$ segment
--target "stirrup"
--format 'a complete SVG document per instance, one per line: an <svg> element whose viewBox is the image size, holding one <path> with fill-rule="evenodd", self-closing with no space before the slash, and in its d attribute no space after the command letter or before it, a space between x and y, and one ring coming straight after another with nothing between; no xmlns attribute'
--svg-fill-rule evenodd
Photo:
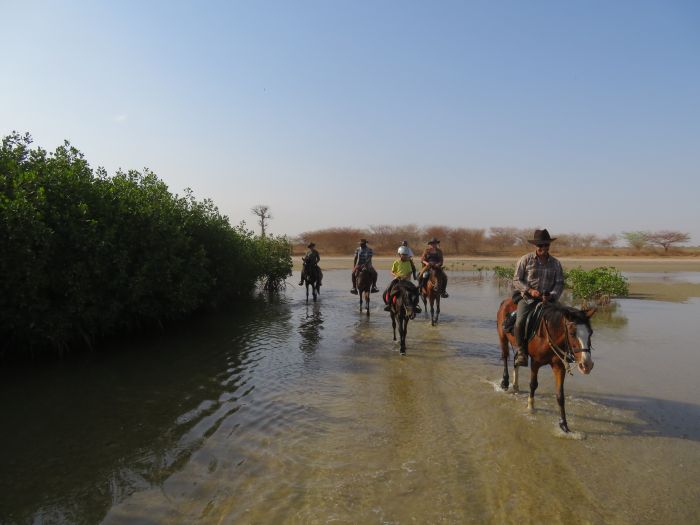
<svg viewBox="0 0 700 525"><path fill-rule="evenodd" d="M354 288L349 291L353 294L358 294L358 292L356 288Z"/></svg>
<svg viewBox="0 0 700 525"><path fill-rule="evenodd" d="M392 307L390 306L392 305L388 304L384 307L384 311L391 312Z"/></svg>

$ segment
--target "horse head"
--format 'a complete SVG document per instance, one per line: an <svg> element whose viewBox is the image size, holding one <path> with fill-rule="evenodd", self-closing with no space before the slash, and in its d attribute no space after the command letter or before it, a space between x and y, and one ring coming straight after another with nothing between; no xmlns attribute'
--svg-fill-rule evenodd
<svg viewBox="0 0 700 525"><path fill-rule="evenodd" d="M590 324L590 319L594 314L597 308L589 308L582 310L578 310L574 308L566 309L565 319L567 343L574 354L579 372L586 375L591 372L594 365L591 355L592 346L591 341L593 331Z"/></svg>

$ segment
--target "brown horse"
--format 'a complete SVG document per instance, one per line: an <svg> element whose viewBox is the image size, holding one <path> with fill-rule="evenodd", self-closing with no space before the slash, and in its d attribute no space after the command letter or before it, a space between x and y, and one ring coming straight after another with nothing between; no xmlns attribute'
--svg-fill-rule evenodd
<svg viewBox="0 0 700 525"><path fill-rule="evenodd" d="M424 310L427 316L427 304L429 300L430 307L431 325L435 326L438 322L440 311L441 292L444 290L446 277L442 268L435 266L431 266L425 273L429 272L429 276L423 279L422 285L420 291L424 306Z"/></svg>
<svg viewBox="0 0 700 525"><path fill-rule="evenodd" d="M373 281L373 276L371 270L365 265L361 265L357 271L356 283L359 297L360 312L362 312L363 306L363 302L364 300L367 315L370 316L370 310L369 306L371 289Z"/></svg>
<svg viewBox="0 0 700 525"><path fill-rule="evenodd" d="M320 292L320 277L321 269L316 264L310 265L304 264L304 275L303 279L306 289L306 300L308 303L309 297L309 287L311 287L312 294L314 303L317 299L317 296Z"/></svg>
<svg viewBox="0 0 700 525"><path fill-rule="evenodd" d="M542 304L543 311L541 320L533 336L527 344L527 350L531 359L530 368L530 391L527 405L530 410L534 410L534 397L538 384L538 371L542 366L551 365L556 384L556 397L560 410L559 427L565 432L569 432L565 411L564 390L564 381L567 370L570 374L570 363L576 363L580 372L587 375L594 368L591 356L591 337L593 332L590 323L590 318L595 312L595 308L582 310L553 303ZM501 303L497 315L497 327L504 365L501 387L507 391L509 384L508 362L509 352L509 344L515 347L515 340L513 335L504 331L503 324L504 319L518 308L510 297ZM513 390L518 392L518 367L514 367Z"/></svg>
<svg viewBox="0 0 700 525"><path fill-rule="evenodd" d="M406 339L408 322L415 317L414 305L417 300L417 288L409 281L400 280L394 285L392 297L390 300L391 308L390 313L392 322L393 336L393 340L396 341L396 328L398 319L400 341L400 351L401 355L406 355Z"/></svg>

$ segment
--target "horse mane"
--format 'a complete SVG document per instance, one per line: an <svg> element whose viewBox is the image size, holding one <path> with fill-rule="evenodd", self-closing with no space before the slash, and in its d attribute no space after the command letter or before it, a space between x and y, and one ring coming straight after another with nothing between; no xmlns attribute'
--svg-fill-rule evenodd
<svg viewBox="0 0 700 525"><path fill-rule="evenodd" d="M584 311L573 307L548 302L543 304L542 316L544 320L551 324L556 324L561 323L562 319L574 322L577 324L584 324L590 327L590 322L589 318Z"/></svg>

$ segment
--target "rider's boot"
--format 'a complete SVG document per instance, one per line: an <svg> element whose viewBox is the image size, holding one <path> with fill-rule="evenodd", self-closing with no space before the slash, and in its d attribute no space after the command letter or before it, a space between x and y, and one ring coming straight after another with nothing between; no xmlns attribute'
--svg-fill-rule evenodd
<svg viewBox="0 0 700 525"><path fill-rule="evenodd" d="M376 281L374 282L373 283L371 289L371 293L375 293L379 292L379 290L376 285Z"/></svg>
<svg viewBox="0 0 700 525"><path fill-rule="evenodd" d="M518 367L521 366L526 367L528 364L528 356L526 348L526 343L523 343L522 339L522 335L520 332L520 327L516 327L515 332L515 357L514 366Z"/></svg>
<svg viewBox="0 0 700 525"><path fill-rule="evenodd" d="M356 285L356 276L354 272L352 274L352 287L351 292L352 294L356 294L358 293Z"/></svg>

